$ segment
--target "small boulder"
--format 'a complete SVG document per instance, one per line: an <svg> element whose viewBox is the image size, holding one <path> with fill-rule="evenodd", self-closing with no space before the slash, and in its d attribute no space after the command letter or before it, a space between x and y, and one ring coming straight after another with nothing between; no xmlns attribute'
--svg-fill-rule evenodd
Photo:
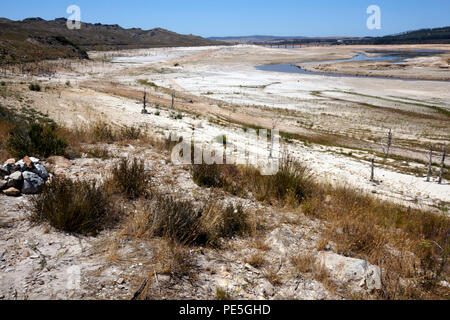
<svg viewBox="0 0 450 320"><path fill-rule="evenodd" d="M0 178L4 178L4 177L9 175L10 174L9 170L7 166L1 166L0 164Z"/></svg>
<svg viewBox="0 0 450 320"><path fill-rule="evenodd" d="M72 165L72 161L69 160L61 156L52 156L47 159L47 163L54 166L66 167L70 167Z"/></svg>
<svg viewBox="0 0 450 320"><path fill-rule="evenodd" d="M13 170L14 171L20 170L22 172L26 170L27 169L27 165L24 160L20 160L16 162L15 167Z"/></svg>
<svg viewBox="0 0 450 320"><path fill-rule="evenodd" d="M23 182L22 193L25 194L36 194L40 191L44 184L45 183L43 179L38 175L32 172L27 171L23 173L23 177L24 181Z"/></svg>
<svg viewBox="0 0 450 320"><path fill-rule="evenodd" d="M49 176L48 172L45 167L41 164L40 163L36 163L35 165L34 163L34 169L30 172L32 172L38 175L45 181L49 178Z"/></svg>
<svg viewBox="0 0 450 320"><path fill-rule="evenodd" d="M0 180L0 191L6 188L7 186L7 181L5 180Z"/></svg>
<svg viewBox="0 0 450 320"><path fill-rule="evenodd" d="M4 163L3 167L8 173L9 174L18 170L19 169L17 165L16 164L15 159L9 159Z"/></svg>
<svg viewBox="0 0 450 320"><path fill-rule="evenodd" d="M33 169L34 165L33 161L27 156L22 159L26 167L25 170L28 169L30 170Z"/></svg>
<svg viewBox="0 0 450 320"><path fill-rule="evenodd" d="M262 279L260 282L260 283L255 289L256 294L261 297L272 297L275 293L275 289L273 285L267 280L266 279Z"/></svg>
<svg viewBox="0 0 450 320"><path fill-rule="evenodd" d="M13 158L9 159L5 162L5 164L3 165L8 166L14 166L16 162L17 161Z"/></svg>
<svg viewBox="0 0 450 320"><path fill-rule="evenodd" d="M21 172L19 171L17 171L8 176L7 183L7 187L9 188L14 187L12 188L20 189L22 185L23 177Z"/></svg>
<svg viewBox="0 0 450 320"><path fill-rule="evenodd" d="M330 252L320 252L318 258L319 264L327 270L335 279L351 286L356 290L364 289L370 291L381 289L381 271L379 267L375 266L364 260L346 257Z"/></svg>
<svg viewBox="0 0 450 320"><path fill-rule="evenodd" d="M293 248L295 247L296 243L299 239L299 236L295 235L292 231L287 225L284 225L272 231L269 236L267 242L271 248L279 252L280 254L285 255Z"/></svg>
<svg viewBox="0 0 450 320"><path fill-rule="evenodd" d="M40 163L40 160L39 159L34 157L30 157L30 160L35 164Z"/></svg>
<svg viewBox="0 0 450 320"><path fill-rule="evenodd" d="M15 197L21 196L19 195L21 194L20 191L17 189L12 187L6 190L3 190L3 193L8 196Z"/></svg>

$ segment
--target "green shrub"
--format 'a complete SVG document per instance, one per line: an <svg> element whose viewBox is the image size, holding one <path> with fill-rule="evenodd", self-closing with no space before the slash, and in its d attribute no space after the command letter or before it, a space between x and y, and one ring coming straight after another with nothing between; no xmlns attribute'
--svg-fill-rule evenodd
<svg viewBox="0 0 450 320"><path fill-rule="evenodd" d="M222 170L221 165L214 164L208 165L203 163L201 164L196 164L191 166L191 173L194 181L198 186L203 187L222 187L222 174L221 176Z"/></svg>
<svg viewBox="0 0 450 320"><path fill-rule="evenodd" d="M30 84L29 87L30 90L33 91L37 91L37 92L41 91L41 88L39 84Z"/></svg>
<svg viewBox="0 0 450 320"><path fill-rule="evenodd" d="M200 244L204 244L215 247L220 246L220 239L225 238L232 238L239 235L241 237L251 232L251 224L248 213L244 210L240 204L236 205L231 204L224 206L213 201L210 201L201 212L201 217L200 232L198 232L197 243Z"/></svg>
<svg viewBox="0 0 450 320"><path fill-rule="evenodd" d="M7 149L14 157L21 158L27 155L32 155L46 158L53 155L64 155L67 146L67 142L58 136L58 126L54 123L49 123L45 124L41 123L32 123L26 126L20 126L10 131L9 138L7 142Z"/></svg>
<svg viewBox="0 0 450 320"><path fill-rule="evenodd" d="M67 178L55 177L46 185L41 193L32 199L32 213L30 217L33 222L48 222L50 225L59 230L76 234L89 235L95 235L115 220L115 212L106 195L101 186L96 186L94 182L77 181L73 181Z"/></svg>
<svg viewBox="0 0 450 320"><path fill-rule="evenodd" d="M232 300L232 298L230 294L227 290L217 287L216 290L216 300L221 301L225 301Z"/></svg>
<svg viewBox="0 0 450 320"><path fill-rule="evenodd" d="M147 195L151 195L151 174L147 171L145 169L144 161L139 161L135 157L130 164L126 159L122 159L120 163L113 169L112 174L112 180L116 188L130 199L135 199L141 196Z"/></svg>
<svg viewBox="0 0 450 320"><path fill-rule="evenodd" d="M169 118L176 120L181 120L183 119L183 115L180 113L176 114L172 112L171 114L170 112Z"/></svg>
<svg viewBox="0 0 450 320"><path fill-rule="evenodd" d="M245 212L240 204L235 207L234 205L230 204L226 208L222 209L222 217L223 221L220 232L220 236L226 238L230 238L236 236L243 236L249 229L247 218L247 216Z"/></svg>

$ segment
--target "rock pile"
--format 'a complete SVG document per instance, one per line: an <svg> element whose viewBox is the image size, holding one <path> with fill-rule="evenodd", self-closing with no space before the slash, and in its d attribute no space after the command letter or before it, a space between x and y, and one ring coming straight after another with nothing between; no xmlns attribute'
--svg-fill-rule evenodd
<svg viewBox="0 0 450 320"><path fill-rule="evenodd" d="M41 189L49 177L48 170L41 164L39 159L27 156L16 162L16 159L9 159L2 165L0 165L0 189L6 196L19 196L22 194L37 194Z"/></svg>

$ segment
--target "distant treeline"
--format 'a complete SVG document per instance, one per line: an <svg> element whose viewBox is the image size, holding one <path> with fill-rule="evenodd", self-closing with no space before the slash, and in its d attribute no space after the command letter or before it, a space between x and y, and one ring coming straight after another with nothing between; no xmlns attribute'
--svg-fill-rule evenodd
<svg viewBox="0 0 450 320"><path fill-rule="evenodd" d="M309 44L313 43L318 44L327 44L331 45L346 44L361 44L376 45L381 44L385 45L392 44L450 44L450 27L442 27L444 28L424 29L406 32L399 34L380 37L349 38L307 38L266 43L267 44L275 46L288 46Z"/></svg>

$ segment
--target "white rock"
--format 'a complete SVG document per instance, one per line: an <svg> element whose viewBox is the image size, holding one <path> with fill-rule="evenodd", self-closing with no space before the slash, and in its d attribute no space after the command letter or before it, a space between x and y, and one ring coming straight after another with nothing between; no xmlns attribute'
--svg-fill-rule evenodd
<svg viewBox="0 0 450 320"><path fill-rule="evenodd" d="M262 279L260 284L257 286L255 290L257 295L262 296L266 296L270 297L274 295L274 287L268 280L264 279Z"/></svg>
<svg viewBox="0 0 450 320"><path fill-rule="evenodd" d="M281 254L285 255L295 244L298 238L287 226L283 226L280 228L278 228L272 231L267 241L271 248L280 252Z"/></svg>
<svg viewBox="0 0 450 320"><path fill-rule="evenodd" d="M40 163L40 160L39 159L34 157L30 157L30 160L35 164Z"/></svg>
<svg viewBox="0 0 450 320"><path fill-rule="evenodd" d="M360 259L349 258L330 252L320 252L318 256L318 260L321 266L325 268L335 279L352 286L356 289L362 287L370 291L381 289L381 272L379 267L372 265L368 262Z"/></svg>

